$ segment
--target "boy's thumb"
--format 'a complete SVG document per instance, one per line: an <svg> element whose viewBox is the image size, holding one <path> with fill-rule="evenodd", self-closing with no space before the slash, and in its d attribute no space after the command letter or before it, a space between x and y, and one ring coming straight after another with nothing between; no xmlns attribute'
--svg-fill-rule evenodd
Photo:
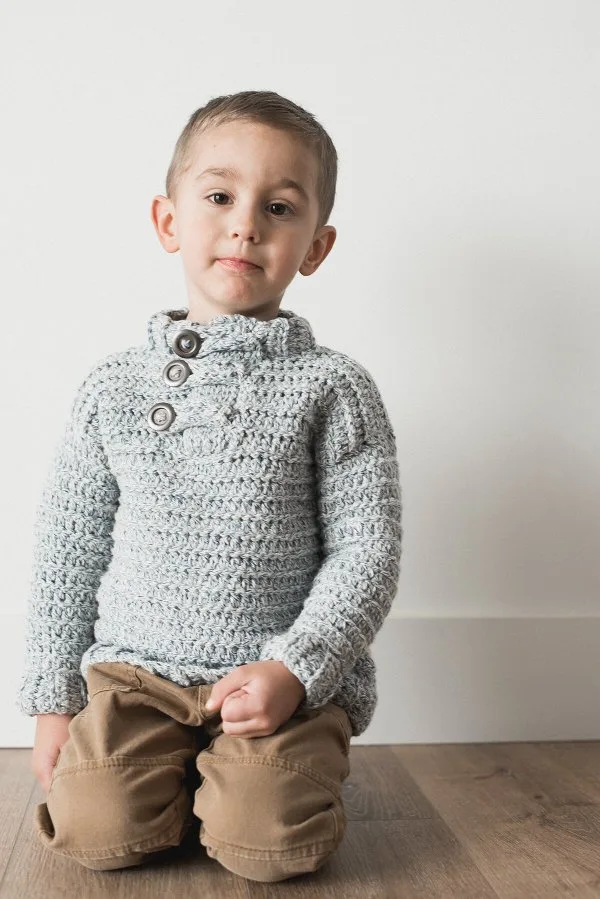
<svg viewBox="0 0 600 899"><path fill-rule="evenodd" d="M217 709L220 704L218 696L218 692L215 691L214 685L213 688L205 705L207 709L211 711Z"/></svg>
<svg viewBox="0 0 600 899"><path fill-rule="evenodd" d="M233 692L242 687L248 682L248 675L247 670L249 666L245 665L234 669L226 675L221 678L213 685L208 699L205 705L207 710L211 711L219 708L224 700Z"/></svg>

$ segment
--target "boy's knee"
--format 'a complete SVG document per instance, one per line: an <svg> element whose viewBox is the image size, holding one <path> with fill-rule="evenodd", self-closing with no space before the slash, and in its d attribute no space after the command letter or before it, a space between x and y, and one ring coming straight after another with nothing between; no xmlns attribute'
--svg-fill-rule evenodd
<svg viewBox="0 0 600 899"><path fill-rule="evenodd" d="M60 772L53 780L45 802L35 808L35 824L40 840L48 849L78 861L87 867L103 870L140 864L147 853L178 845L192 820L191 803L183 778L183 763L170 765L140 765L127 758L112 759L109 764L106 760L93 763L89 759L80 770Z"/></svg>
<svg viewBox="0 0 600 899"><path fill-rule="evenodd" d="M298 853L291 852L283 853L278 857L260 857L255 854L242 851L238 847L230 851L223 847L216 848L208 843L205 835L202 841L208 856L215 859L225 868L241 877L260 882L277 882L310 873L314 872L324 864L338 848L331 846L318 852Z"/></svg>

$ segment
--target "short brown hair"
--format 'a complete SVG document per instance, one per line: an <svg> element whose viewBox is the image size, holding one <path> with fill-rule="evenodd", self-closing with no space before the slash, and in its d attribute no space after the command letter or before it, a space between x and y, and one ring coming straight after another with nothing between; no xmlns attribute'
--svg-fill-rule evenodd
<svg viewBox="0 0 600 899"><path fill-rule="evenodd" d="M214 97L192 114L177 141L166 178L166 195L173 200L180 179L190 163L189 153L196 137L212 126L235 120L253 121L283 130L296 136L317 155L318 169L316 189L319 209L317 228L327 223L334 204L337 176L337 153L331 138L313 115L297 104L273 91L247 91Z"/></svg>

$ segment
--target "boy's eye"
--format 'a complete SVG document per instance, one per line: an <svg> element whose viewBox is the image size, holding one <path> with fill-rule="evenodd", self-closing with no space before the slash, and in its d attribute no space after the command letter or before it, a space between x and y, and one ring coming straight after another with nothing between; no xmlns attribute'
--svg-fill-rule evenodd
<svg viewBox="0 0 600 899"><path fill-rule="evenodd" d="M270 204L269 205L269 206L274 207L282 207L292 212L291 207L284 203L279 202L275 202Z"/></svg>
<svg viewBox="0 0 600 899"><path fill-rule="evenodd" d="M292 208L287 204L280 202L274 202L267 205L270 207L282 207L290 212L293 212ZM228 195L222 192L214 192L206 198L223 197L228 198ZM226 205L226 203L215 202L214 205ZM281 215L276 213L276 217L281 217Z"/></svg>
<svg viewBox="0 0 600 899"><path fill-rule="evenodd" d="M226 197L227 195L221 192L216 192L214 193L209 195L209 197L218 197L218 196L222 197ZM216 203L216 205L221 205L220 203Z"/></svg>

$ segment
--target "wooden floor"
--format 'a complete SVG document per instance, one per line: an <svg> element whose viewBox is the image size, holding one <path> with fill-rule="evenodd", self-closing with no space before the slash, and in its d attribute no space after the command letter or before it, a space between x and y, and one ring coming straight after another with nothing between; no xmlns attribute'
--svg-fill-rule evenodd
<svg viewBox="0 0 600 899"><path fill-rule="evenodd" d="M440 899L591 897L600 898L600 742L540 743L351 746L351 773L344 785L344 798L349 824L342 845L320 870L278 883L260 883L236 876L207 856L198 841L199 823L190 830L180 847L165 850L142 867L103 872L93 871L48 852L31 832L34 805L44 800L44 793L30 769L30 749L0 749L0 899L34 899L114 897L233 899L240 897L312 897Z"/></svg>

